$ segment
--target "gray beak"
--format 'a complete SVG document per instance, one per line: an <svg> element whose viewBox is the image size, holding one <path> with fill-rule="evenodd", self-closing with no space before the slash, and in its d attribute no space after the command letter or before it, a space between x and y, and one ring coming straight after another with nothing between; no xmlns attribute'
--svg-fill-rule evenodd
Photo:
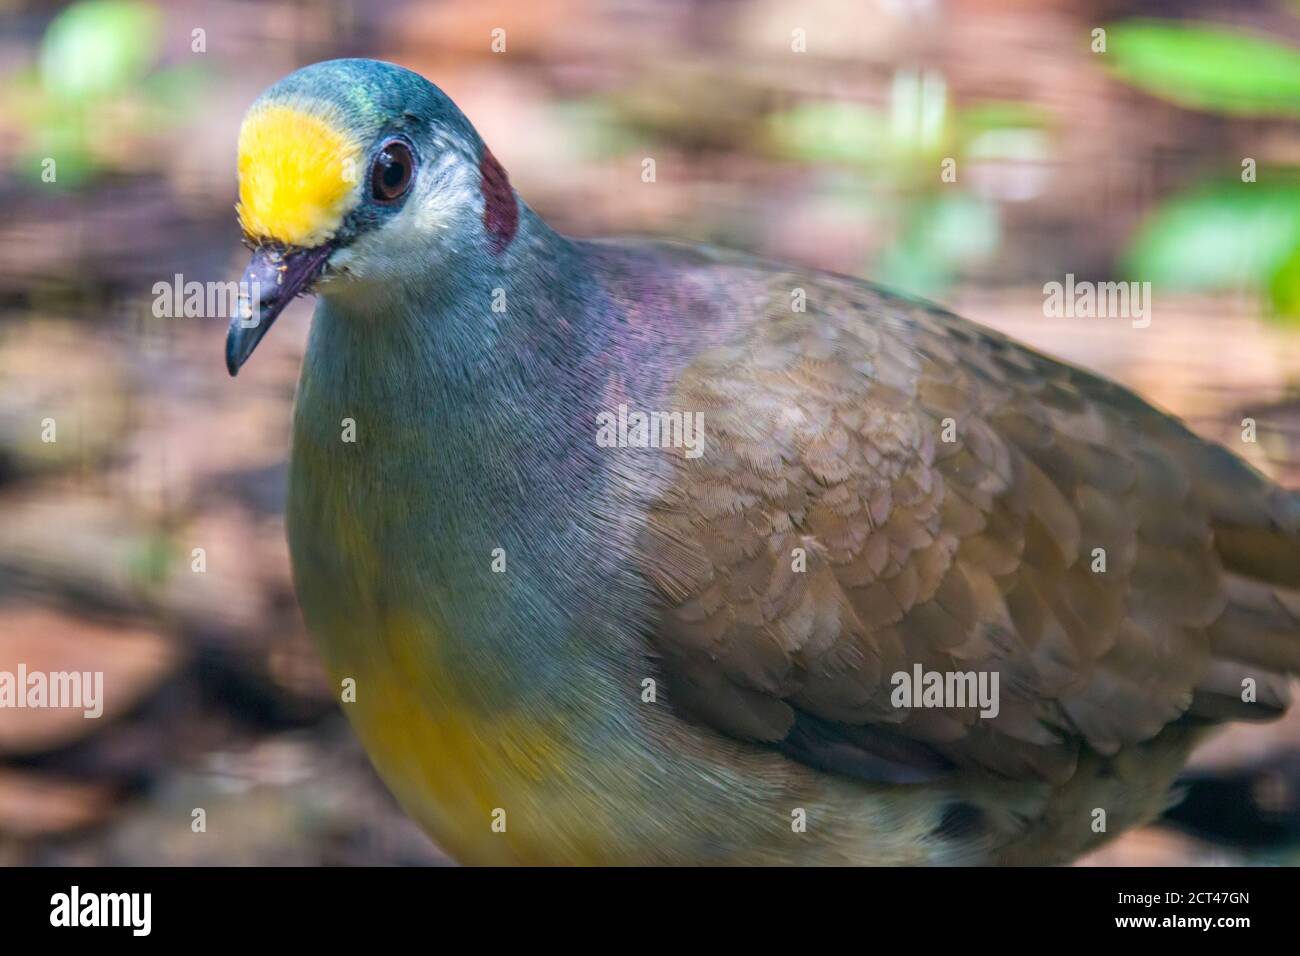
<svg viewBox="0 0 1300 956"><path fill-rule="evenodd" d="M307 291L319 276L333 248L331 242L309 249L263 246L256 249L242 277L239 307L229 326L226 345L226 363L230 376L235 376L278 316L293 298Z"/></svg>

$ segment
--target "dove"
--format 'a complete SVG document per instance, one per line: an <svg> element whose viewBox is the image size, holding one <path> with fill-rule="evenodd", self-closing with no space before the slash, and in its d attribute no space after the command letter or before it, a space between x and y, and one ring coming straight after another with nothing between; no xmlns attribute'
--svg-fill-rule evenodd
<svg viewBox="0 0 1300 956"><path fill-rule="evenodd" d="M516 194L504 169L454 102L423 77L388 63L351 59L312 64L275 83L251 105L238 135L239 219L253 256L243 280L258 287L254 311L231 320L225 360L235 375L290 299L310 292L317 300L295 401L286 524L298 599L350 721L380 775L409 814L456 859L468 864L1051 864L1067 862L1161 813L1192 749L1225 722L1274 718L1288 706L1288 677L1300 667L1300 498L1126 389L941 309L858 280L703 245L646 239L574 239L554 231Z"/></svg>

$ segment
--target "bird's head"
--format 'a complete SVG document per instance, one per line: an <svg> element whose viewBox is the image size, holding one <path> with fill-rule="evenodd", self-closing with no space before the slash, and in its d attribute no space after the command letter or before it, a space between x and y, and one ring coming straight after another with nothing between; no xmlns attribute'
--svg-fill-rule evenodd
<svg viewBox="0 0 1300 956"><path fill-rule="evenodd" d="M382 298L382 292L434 271L450 254L501 254L519 223L516 200L504 173L467 119L444 93L419 75L395 65L370 60L348 59L319 63L294 72L265 91L247 111L238 139L239 221L254 255L244 275L245 289L256 289L242 313L232 318L227 340L227 368L234 376L280 312L297 295L311 291Z"/></svg>

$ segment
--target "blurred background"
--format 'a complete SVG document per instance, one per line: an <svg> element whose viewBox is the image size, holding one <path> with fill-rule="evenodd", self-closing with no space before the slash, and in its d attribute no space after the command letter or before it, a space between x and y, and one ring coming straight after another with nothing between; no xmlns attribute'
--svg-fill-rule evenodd
<svg viewBox="0 0 1300 956"><path fill-rule="evenodd" d="M234 387L223 369L224 317L157 317L154 284L237 280L245 260L234 216L236 135L242 113L263 87L305 63L346 55L401 62L442 86L474 122L526 200L558 229L580 235L656 233L727 244L904 288L1129 385L1291 487L1300 485L1300 0L528 0L319 0L86 0L70 4L0 0L0 670L103 670L106 713L96 721L69 710L0 710L0 864L446 863L379 785L335 704L295 608L281 518L292 397L311 304L296 302ZM1232 847L1162 825L1124 836L1085 864L1300 863L1300 715L1272 725L1231 729L1196 758L1206 782L1184 815L1199 827L1251 810ZM1045 318L1043 285L1075 279L1151 281L1153 320ZM1257 442L1242 443L1242 419L1255 420ZM656 160L655 183L642 183L642 159Z"/></svg>

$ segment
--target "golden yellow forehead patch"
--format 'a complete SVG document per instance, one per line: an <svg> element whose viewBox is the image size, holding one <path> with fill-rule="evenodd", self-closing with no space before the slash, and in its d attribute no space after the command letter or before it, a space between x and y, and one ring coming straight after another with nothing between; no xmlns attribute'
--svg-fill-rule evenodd
<svg viewBox="0 0 1300 956"><path fill-rule="evenodd" d="M357 182L361 175L362 148L326 116L287 105L268 105L256 108L246 117L240 132L238 148L239 197L238 214L242 228L250 238L313 248L331 237L358 199Z"/></svg>

